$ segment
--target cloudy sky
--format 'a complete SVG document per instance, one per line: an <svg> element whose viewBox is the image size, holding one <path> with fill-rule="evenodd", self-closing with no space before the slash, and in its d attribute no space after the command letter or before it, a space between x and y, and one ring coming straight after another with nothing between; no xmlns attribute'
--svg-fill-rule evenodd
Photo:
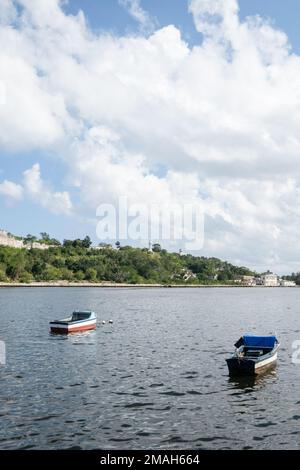
<svg viewBox="0 0 300 470"><path fill-rule="evenodd" d="M116 202L119 196L127 196L130 203L193 202L201 204L205 214L205 242L200 254L219 257L263 271L266 267L282 273L300 270L300 39L297 21L300 12L298 0L189 0L0 0L0 226L18 234L48 232L60 239L89 235L97 242L95 226L96 207L101 203Z"/></svg>

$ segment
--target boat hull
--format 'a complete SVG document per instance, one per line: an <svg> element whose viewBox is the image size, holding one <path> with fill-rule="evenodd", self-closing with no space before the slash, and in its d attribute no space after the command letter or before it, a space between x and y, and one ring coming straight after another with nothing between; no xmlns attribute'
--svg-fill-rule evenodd
<svg viewBox="0 0 300 470"><path fill-rule="evenodd" d="M63 334L75 333L85 331L92 330L96 328L96 320L88 320L90 321L69 323L57 322L50 323L50 330L52 333Z"/></svg>
<svg viewBox="0 0 300 470"><path fill-rule="evenodd" d="M228 367L230 376L247 375L257 375L264 372L275 365L277 361L277 351L275 353L267 357L256 360L244 358L233 357L226 360Z"/></svg>

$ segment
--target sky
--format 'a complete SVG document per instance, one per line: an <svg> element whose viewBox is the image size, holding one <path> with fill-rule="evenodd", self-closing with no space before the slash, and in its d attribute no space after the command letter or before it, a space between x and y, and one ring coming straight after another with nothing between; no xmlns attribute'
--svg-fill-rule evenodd
<svg viewBox="0 0 300 470"><path fill-rule="evenodd" d="M300 229L300 42L299 28L300 6L297 0L70 0L0 0L0 227L18 235L45 232L58 239L83 237L88 233L96 244L97 208L100 204L117 204L118 198L126 196L129 204L198 204L204 212L204 245L196 254L217 257L258 270L270 269L282 274L300 270L300 246L297 239ZM163 243L166 248L177 250L184 247L179 240L174 244Z"/></svg>

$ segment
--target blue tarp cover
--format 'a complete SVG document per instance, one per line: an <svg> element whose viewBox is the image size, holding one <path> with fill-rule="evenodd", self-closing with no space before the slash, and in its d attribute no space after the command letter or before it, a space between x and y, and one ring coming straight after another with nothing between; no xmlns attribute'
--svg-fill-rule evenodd
<svg viewBox="0 0 300 470"><path fill-rule="evenodd" d="M272 348L274 347L277 340L276 336L262 336L248 335L244 335L243 338L244 345L249 347L266 348Z"/></svg>

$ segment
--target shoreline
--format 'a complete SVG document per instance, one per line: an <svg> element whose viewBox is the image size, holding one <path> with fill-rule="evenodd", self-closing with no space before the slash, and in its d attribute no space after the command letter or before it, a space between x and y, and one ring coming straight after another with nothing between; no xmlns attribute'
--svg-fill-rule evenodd
<svg viewBox="0 0 300 470"><path fill-rule="evenodd" d="M82 288L86 287L93 288L260 288L265 287L272 288L281 287L279 286L248 286L244 285L224 284L130 284L124 283L102 282L97 282L93 283L89 282L80 282L58 281L48 282L34 282L30 283L10 282L0 282L0 288L27 288L38 287L42 288L51 287L78 287ZM297 285L292 287L298 287Z"/></svg>

